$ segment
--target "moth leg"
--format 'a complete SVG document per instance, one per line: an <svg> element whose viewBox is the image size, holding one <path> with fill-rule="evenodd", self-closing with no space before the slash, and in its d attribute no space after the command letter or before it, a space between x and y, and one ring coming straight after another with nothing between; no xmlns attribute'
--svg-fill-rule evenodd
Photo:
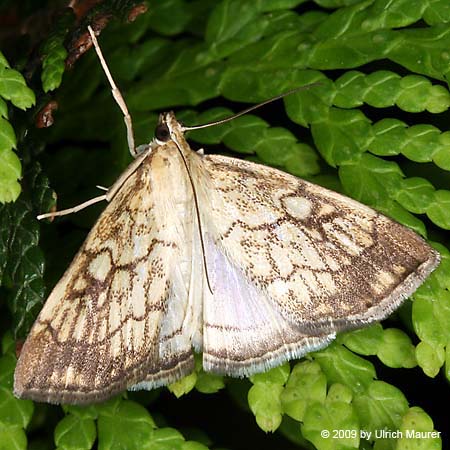
<svg viewBox="0 0 450 450"><path fill-rule="evenodd" d="M137 147L136 150L135 149L137 155L139 155L147 151L150 147L150 145L148 144L142 144Z"/></svg>
<svg viewBox="0 0 450 450"><path fill-rule="evenodd" d="M134 135L131 117L125 102L122 96L113 79L103 55L93 30L89 25L88 30L91 36L92 42L103 69L108 79L111 89L112 94L116 102L120 108L124 116L124 121L126 126L127 132L127 138L129 150L132 156L136 158L138 154L136 150L135 145Z"/></svg>
<svg viewBox="0 0 450 450"><path fill-rule="evenodd" d="M140 146L139 148L145 147L145 150L138 154L136 158L120 176L110 188L105 188L101 186L97 186L99 189L106 190L106 193L100 196L95 197L71 208L59 211L51 212L36 216L38 220L71 214L81 210L91 205L104 200L110 202L126 181L137 169L142 163L151 151L153 149L148 145L146 146Z"/></svg>
<svg viewBox="0 0 450 450"><path fill-rule="evenodd" d="M100 185L96 185L96 188L103 191L107 191L110 189L105 187Z"/></svg>
<svg viewBox="0 0 450 450"><path fill-rule="evenodd" d="M103 194L103 195L93 198L73 207L64 210L51 212L43 214L37 216L37 219L40 220L47 218L51 218L53 217L67 215L81 210L91 205L107 199L107 194Z"/></svg>

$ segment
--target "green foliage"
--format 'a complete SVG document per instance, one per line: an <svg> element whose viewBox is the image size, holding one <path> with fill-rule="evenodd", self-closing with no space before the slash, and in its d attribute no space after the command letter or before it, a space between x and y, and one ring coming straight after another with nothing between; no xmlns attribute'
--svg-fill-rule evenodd
<svg viewBox="0 0 450 450"><path fill-rule="evenodd" d="M67 52L63 44L70 25L74 18L69 9L65 13L59 16L56 23L53 26L52 32L41 49L41 54L43 55L41 76L43 91L46 92L51 91L59 87L61 83L63 74L65 70L65 61L67 56Z"/></svg>
<svg viewBox="0 0 450 450"><path fill-rule="evenodd" d="M297 421L302 422L308 405L316 402L321 404L325 401L327 393L327 380L325 375L322 371L320 365L316 362L306 361L302 363L298 363L293 369L281 395L282 408L284 412Z"/></svg>
<svg viewBox="0 0 450 450"><path fill-rule="evenodd" d="M340 341L348 348L354 352L363 355L376 355L385 365L395 368L411 368L417 365L415 357L415 349L408 335L401 330L394 328L383 330L382 324L375 324L369 327L342 335Z"/></svg>
<svg viewBox="0 0 450 450"><path fill-rule="evenodd" d="M48 185L48 179L42 172L40 167L37 163L26 172L25 190L16 202L0 206L0 228L2 232L0 236L0 278L2 285L8 289L7 294L3 297L7 300L9 308L13 315L12 327L15 337L24 339L42 305L45 292L43 277L44 267L44 256L39 246L40 230L35 214L36 210L48 210L54 203L53 194Z"/></svg>
<svg viewBox="0 0 450 450"><path fill-rule="evenodd" d="M253 384L248 393L248 403L252 412L255 414L256 420L261 429L265 431L275 431L281 423L282 416L281 395L283 391L283 386L286 382L290 371L289 366L287 363L264 373L255 375L250 378Z"/></svg>
<svg viewBox="0 0 450 450"><path fill-rule="evenodd" d="M26 449L27 445L27 438L24 430L28 425L34 412L34 405L31 401L18 399L12 394L13 377L15 366L14 346L10 344L13 342L11 336L7 334L3 337L2 348L2 355L0 358L0 450L15 450Z"/></svg>
<svg viewBox="0 0 450 450"><path fill-rule="evenodd" d="M168 389L178 398L188 393L194 388L200 392L207 394L209 394L217 392L224 387L223 377L208 373L203 370L201 355L196 353L195 358L195 368L194 372L178 381L168 385Z"/></svg>
<svg viewBox="0 0 450 450"><path fill-rule="evenodd" d="M52 91L60 85L65 67L65 60L67 56L67 53L62 43L57 41L52 41L51 45L46 49L49 53L45 57L43 62L42 81L44 92Z"/></svg>
<svg viewBox="0 0 450 450"><path fill-rule="evenodd" d="M17 71L11 68L2 53L0 51L0 204L8 202L15 201L19 195L21 189L18 181L22 175L22 170L20 161L17 155L13 151L17 145L15 133L8 119L8 113L6 100L10 102L16 107L24 110L32 106L35 102L34 93L28 88L22 75Z"/></svg>
<svg viewBox="0 0 450 450"><path fill-rule="evenodd" d="M172 428L158 428L146 408L138 403L132 401L116 398L96 407L80 408L72 407L66 409L66 415L58 424L55 429L54 438L58 450L74 450L91 449L96 439L98 440L98 450L164 450L169 448L175 450L203 450L207 448L200 443L192 441L186 441L182 434Z"/></svg>
<svg viewBox="0 0 450 450"><path fill-rule="evenodd" d="M450 144L449 119L450 95L446 86L450 78L450 11L447 0L271 0L256 2L249 0L165 0L155 3L131 25L111 20L99 38L111 71L133 115L138 145L149 141L159 110L177 107L177 116L189 125L220 119L244 107L231 102L251 104L305 84L319 82L315 87L297 92L283 100L287 117L256 111L219 126L189 133L189 140L208 149L231 152L284 170L342 192L386 214L431 240L443 257L439 267L418 290L390 326L379 324L340 335L332 345L290 366L286 364L245 380L232 381L204 372L197 356L195 373L167 387L176 402L188 402L192 397L226 391L255 416L257 426L268 433L278 431L299 446L321 449L439 449L443 445L438 435L405 437L407 431L433 432L434 424L426 412L409 403L402 391L409 381L398 387L376 378L380 366L421 370L424 377L450 380L450 253L447 247L450 224ZM34 216L55 206L55 199L48 178L65 208L91 198L95 184L110 185L129 162L123 118L112 98L96 57L91 51L75 62L73 72L64 68L76 22L68 12L55 19L40 47L42 85L35 90L41 108L45 92L52 92L60 107L53 128L36 132L32 115L17 114L9 104L24 110L34 105L34 94L0 52L0 203L11 202L23 192L16 202L0 206L0 277L8 330L4 335L0 363L0 450L33 448L84 449L204 449L212 443L187 440L162 418L153 402L162 392L157 390L150 400L143 396L118 397L103 404L86 407L42 408L14 397L11 390L15 362L13 337L24 337L44 300L46 288L55 283L73 254L98 213L93 209L40 227ZM105 1L107 13L122 18L120 6L133 2ZM376 431L402 431L400 437L376 437ZM51 144L51 151L40 152L41 145ZM282 101L272 107L279 113ZM44 261L48 268L44 284ZM348 431L334 436L333 430Z"/></svg>

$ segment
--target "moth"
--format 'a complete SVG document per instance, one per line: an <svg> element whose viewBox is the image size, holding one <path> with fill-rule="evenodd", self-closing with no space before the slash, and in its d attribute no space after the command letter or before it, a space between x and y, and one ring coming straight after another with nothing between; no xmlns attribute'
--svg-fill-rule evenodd
<svg viewBox="0 0 450 450"><path fill-rule="evenodd" d="M17 396L46 402L84 404L104 400L126 389L150 389L176 381L194 370L194 351L201 352L204 370L239 378L263 371L327 346L339 331L361 327L385 318L414 292L439 263L439 254L414 232L361 203L273 168L244 160L192 151L184 136L185 131L196 128L182 126L171 112L161 114L154 140L140 152L135 151L130 116L104 62L94 34L89 30L116 99L124 112L130 146L137 158L105 194L65 212L72 212L100 200L109 202L68 269L52 291L30 332L21 352L15 372L14 391Z"/></svg>

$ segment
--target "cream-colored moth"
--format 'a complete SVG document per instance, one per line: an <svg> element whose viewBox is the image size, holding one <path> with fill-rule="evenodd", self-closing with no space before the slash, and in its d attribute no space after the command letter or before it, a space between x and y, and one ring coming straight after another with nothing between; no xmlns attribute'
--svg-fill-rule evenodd
<svg viewBox="0 0 450 450"><path fill-rule="evenodd" d="M135 149L130 116L106 66L93 33L89 30L117 101L125 114L130 149L137 158L105 194L63 213L74 211L104 198L109 202L69 267L48 298L23 347L15 373L14 391L17 396L46 402L82 404L104 400L125 389L149 389L178 380L195 369L193 351L202 352L204 370L232 376L245 376L263 371L327 345L339 331L360 327L383 319L412 294L439 262L439 254L415 233L366 206L346 197L272 168L242 160L192 151L184 137L184 132L195 127L183 127L172 113L161 114L155 139L139 153Z"/></svg>

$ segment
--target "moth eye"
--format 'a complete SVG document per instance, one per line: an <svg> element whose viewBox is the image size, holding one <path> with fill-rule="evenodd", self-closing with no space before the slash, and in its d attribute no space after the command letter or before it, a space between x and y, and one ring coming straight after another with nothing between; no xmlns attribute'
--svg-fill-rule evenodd
<svg viewBox="0 0 450 450"><path fill-rule="evenodd" d="M170 132L167 125L163 123L156 126L155 135L156 139L163 142L167 142L170 138Z"/></svg>

